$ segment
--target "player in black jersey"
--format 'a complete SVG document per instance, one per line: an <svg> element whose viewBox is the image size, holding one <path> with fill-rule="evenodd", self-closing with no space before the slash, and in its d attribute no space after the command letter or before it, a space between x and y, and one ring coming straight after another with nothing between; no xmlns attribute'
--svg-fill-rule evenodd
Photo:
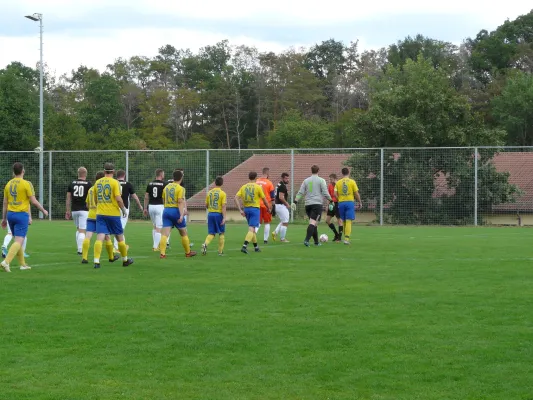
<svg viewBox="0 0 533 400"><path fill-rule="evenodd" d="M275 193L275 199L276 215L280 218L280 222L275 230L272 234L274 242L279 234L280 238L280 241L287 243L286 234L289 221L290 217L290 211L289 195L287 186L289 183L289 174L285 172L281 174L281 181L277 185Z"/></svg>
<svg viewBox="0 0 533 400"><path fill-rule="evenodd" d="M164 209L162 196L164 188L166 184L164 181L164 171L158 168L155 172L155 180L151 182L147 185L146 192L144 198L144 216L150 216L153 226L152 234L153 238L153 251L159 251L159 244L161 239L162 217Z"/></svg>
<svg viewBox="0 0 533 400"><path fill-rule="evenodd" d="M86 232L88 213L86 202L87 193L92 186L91 182L86 180L87 174L87 169L81 166L78 170L78 179L71 182L67 189L65 218L68 220L72 217L76 226L76 235L77 251L78 255L82 254L83 241L84 241Z"/></svg>
<svg viewBox="0 0 533 400"><path fill-rule="evenodd" d="M125 229L128 221L130 210L130 196L134 199L138 206L142 213L143 212L143 208L137 195L132 184L125 180L126 174L124 170L118 170L116 174L117 179L120 185L121 191L121 197L124 203L126 211L125 215L121 215L121 220L122 228ZM115 237L114 244L115 250L118 251L118 243Z"/></svg>

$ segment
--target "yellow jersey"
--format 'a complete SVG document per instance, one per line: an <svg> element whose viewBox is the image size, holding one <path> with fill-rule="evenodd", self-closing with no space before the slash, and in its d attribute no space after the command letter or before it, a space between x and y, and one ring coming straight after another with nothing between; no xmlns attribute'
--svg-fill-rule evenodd
<svg viewBox="0 0 533 400"><path fill-rule="evenodd" d="M358 192L358 187L355 181L350 178L346 177L337 181L335 188L336 193L337 191L338 202L355 201L355 193Z"/></svg>
<svg viewBox="0 0 533 400"><path fill-rule="evenodd" d="M116 198L121 196L121 188L119 182L115 179L111 177L105 177L100 179L94 184L93 197L96 201L97 207L96 214L104 216L121 216L121 211L117 202Z"/></svg>
<svg viewBox="0 0 533 400"><path fill-rule="evenodd" d="M265 195L262 188L259 184L252 182L246 184L241 187L237 194L242 200L245 208L250 207L260 208L261 200L265 198Z"/></svg>
<svg viewBox="0 0 533 400"><path fill-rule="evenodd" d="M208 212L218 213L222 213L222 207L226 204L227 200L226 192L222 191L220 187L215 187L209 191L206 197L206 205L208 209Z"/></svg>
<svg viewBox="0 0 533 400"><path fill-rule="evenodd" d="M35 192L32 183L21 178L12 178L6 185L4 191L4 198L8 200L8 211L15 212L28 212L30 204L30 197L35 196Z"/></svg>
<svg viewBox="0 0 533 400"><path fill-rule="evenodd" d="M185 190L182 186L175 182L171 182L165 187L162 195L163 199L163 203L165 208L178 208L179 199L185 199Z"/></svg>
<svg viewBox="0 0 533 400"><path fill-rule="evenodd" d="M96 219L97 207L94 196L94 186L92 186L88 191L86 199L86 204L89 211L88 215L88 219L92 219L94 220Z"/></svg>

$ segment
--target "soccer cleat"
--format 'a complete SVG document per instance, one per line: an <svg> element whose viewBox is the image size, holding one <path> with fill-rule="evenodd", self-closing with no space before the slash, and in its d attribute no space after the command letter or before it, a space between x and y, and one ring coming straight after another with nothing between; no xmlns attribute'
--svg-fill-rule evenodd
<svg viewBox="0 0 533 400"><path fill-rule="evenodd" d="M6 258L7 256L7 248L2 246L1 251L2 258Z"/></svg>
<svg viewBox="0 0 533 400"><path fill-rule="evenodd" d="M322 244L318 242L319 243L314 243L314 244L316 247L321 246L322 246Z"/></svg>
<svg viewBox="0 0 533 400"><path fill-rule="evenodd" d="M27 265L23 266L20 266L20 270L31 270L31 267Z"/></svg>
<svg viewBox="0 0 533 400"><path fill-rule="evenodd" d="M194 246L194 243L190 242L192 243L189 243L189 246L192 247Z"/></svg>
<svg viewBox="0 0 533 400"><path fill-rule="evenodd" d="M285 243L289 243L291 242L286 239L281 239L280 242Z"/></svg>
<svg viewBox="0 0 533 400"><path fill-rule="evenodd" d="M340 243L341 241L340 237L336 236L333 240L333 242Z"/></svg>
<svg viewBox="0 0 533 400"><path fill-rule="evenodd" d="M95 269L99 269L100 267L100 263L94 263L94 267Z"/></svg>
<svg viewBox="0 0 533 400"><path fill-rule="evenodd" d="M277 236L275 232L272 232L271 235L273 241L275 242L277 240Z"/></svg>
<svg viewBox="0 0 533 400"><path fill-rule="evenodd" d="M123 261L123 267L127 267L135 262L133 260L132 258L129 258L125 261Z"/></svg>
<svg viewBox="0 0 533 400"><path fill-rule="evenodd" d="M240 251L245 254L248 254L248 252L247 248L243 246Z"/></svg>
<svg viewBox="0 0 533 400"><path fill-rule="evenodd" d="M266 240L264 240L264 245L267 245L268 243L268 241Z"/></svg>
<svg viewBox="0 0 533 400"><path fill-rule="evenodd" d="M191 251L188 253L184 255L188 258L193 257L197 255L197 252L193 251Z"/></svg>
<svg viewBox="0 0 533 400"><path fill-rule="evenodd" d="M261 252L260 248L259 247L255 247L254 251L257 252Z"/></svg>
<svg viewBox="0 0 533 400"><path fill-rule="evenodd" d="M165 259L168 257L166 255L162 254L160 254L160 259Z"/></svg>
<svg viewBox="0 0 533 400"><path fill-rule="evenodd" d="M167 248L170 248L171 246L170 242L167 242Z"/></svg>
<svg viewBox="0 0 533 400"><path fill-rule="evenodd" d="M4 261L6 260L2 261L2 263L0 263L0 264L5 272L11 272L10 269L9 264L8 264Z"/></svg>
<svg viewBox="0 0 533 400"><path fill-rule="evenodd" d="M344 243L346 245L350 245L350 241L348 240L344 240L343 244Z"/></svg>
<svg viewBox="0 0 533 400"><path fill-rule="evenodd" d="M303 243L306 247L309 247L310 243L309 245L309 241L305 241L305 239Z"/></svg>
<svg viewBox="0 0 533 400"><path fill-rule="evenodd" d="M153 248L153 252L160 252L160 249L158 248Z"/></svg>
<svg viewBox="0 0 533 400"><path fill-rule="evenodd" d="M79 256L83 255L82 254L82 252L78 251L77 254Z"/></svg>
<svg viewBox="0 0 533 400"><path fill-rule="evenodd" d="M204 255L204 257L207 253L207 246L204 242L202 245L202 255Z"/></svg>
<svg viewBox="0 0 533 400"><path fill-rule="evenodd" d="M82 259L81 263L84 264L88 264L88 260L84 259Z"/></svg>
<svg viewBox="0 0 533 400"><path fill-rule="evenodd" d="M222 253L218 253L218 256L224 256L224 255L223 251Z"/></svg>
<svg viewBox="0 0 533 400"><path fill-rule="evenodd" d="M24 257L27 258L31 257L30 256L29 254L24 253Z"/></svg>
<svg viewBox="0 0 533 400"><path fill-rule="evenodd" d="M114 258L113 259L109 259L109 262L112 263L120 259L122 257L118 254L114 254Z"/></svg>

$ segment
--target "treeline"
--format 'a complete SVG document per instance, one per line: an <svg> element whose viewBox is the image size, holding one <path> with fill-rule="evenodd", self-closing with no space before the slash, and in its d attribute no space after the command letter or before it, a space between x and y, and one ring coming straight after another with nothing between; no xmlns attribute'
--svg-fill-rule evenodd
<svg viewBox="0 0 533 400"><path fill-rule="evenodd" d="M116 60L102 72L85 65L61 77L45 75L45 148L49 150L106 149L349 147L414 146L533 145L533 11L512 21L506 21L494 32L480 31L475 38L469 38L460 46L419 35L378 50L359 52L357 43L347 44L331 39L307 49L291 49L281 53L262 53L252 47L231 45L225 41L201 49L196 53L167 45L162 47L154 58L139 56ZM39 71L15 62L0 71L0 150L31 150L38 145Z"/></svg>

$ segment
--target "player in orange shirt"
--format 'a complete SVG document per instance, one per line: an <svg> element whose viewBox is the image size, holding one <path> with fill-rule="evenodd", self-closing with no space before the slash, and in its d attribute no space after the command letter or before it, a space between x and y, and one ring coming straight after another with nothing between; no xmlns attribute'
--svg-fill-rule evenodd
<svg viewBox="0 0 533 400"><path fill-rule="evenodd" d="M275 189L273 184L269 179L269 168L265 167L262 171L262 177L257 179L256 183L261 186L265 195L267 203L269 204L272 211L269 211L267 207L262 202L260 209L260 224L256 229L256 233L257 233L261 224L265 223L264 224L264 244L268 244L268 239L270 235L270 224L272 220L273 213L275 213L274 201L275 199Z"/></svg>

